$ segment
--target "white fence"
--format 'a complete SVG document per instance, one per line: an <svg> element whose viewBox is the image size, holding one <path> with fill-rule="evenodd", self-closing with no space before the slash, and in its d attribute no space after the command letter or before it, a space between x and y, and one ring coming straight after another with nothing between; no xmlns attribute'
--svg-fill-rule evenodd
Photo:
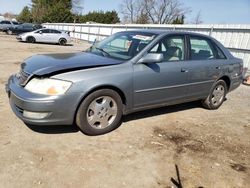
<svg viewBox="0 0 250 188"><path fill-rule="evenodd" d="M115 25L105 24L82 24L62 23L46 23L42 25L48 28L50 28L62 30L71 32L71 37L72 37L87 41L92 42L96 40L100 40L112 34L120 31L140 29L153 29L176 30L196 32L204 34L209 35L215 38L219 41L232 52L232 54L244 60L244 67L247 67L250 71L250 25L141 25L135 24L125 25L121 25L113 24Z"/></svg>

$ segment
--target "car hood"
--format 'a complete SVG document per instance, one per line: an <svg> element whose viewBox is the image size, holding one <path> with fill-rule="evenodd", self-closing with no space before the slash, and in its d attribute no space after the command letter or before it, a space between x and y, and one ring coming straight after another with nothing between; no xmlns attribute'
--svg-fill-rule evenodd
<svg viewBox="0 0 250 188"><path fill-rule="evenodd" d="M90 53L83 52L79 52L77 53L55 54L50 54L36 55L26 59L24 63L22 63L21 67L24 72L31 74L40 76L65 72L76 70L105 66L113 65L122 63L123 61L101 56Z"/></svg>

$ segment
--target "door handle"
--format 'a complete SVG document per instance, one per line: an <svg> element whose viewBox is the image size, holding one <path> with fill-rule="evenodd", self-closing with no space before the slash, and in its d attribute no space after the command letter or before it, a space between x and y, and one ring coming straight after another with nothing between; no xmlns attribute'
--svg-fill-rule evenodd
<svg viewBox="0 0 250 188"><path fill-rule="evenodd" d="M183 68L182 67L181 72L186 73L188 72L188 70Z"/></svg>

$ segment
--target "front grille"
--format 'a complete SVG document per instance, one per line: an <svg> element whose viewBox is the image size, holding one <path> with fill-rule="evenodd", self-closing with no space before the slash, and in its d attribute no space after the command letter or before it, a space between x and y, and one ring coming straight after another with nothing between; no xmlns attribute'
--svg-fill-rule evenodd
<svg viewBox="0 0 250 188"><path fill-rule="evenodd" d="M19 84L22 86L25 86L29 79L31 75L22 70L21 70L19 74L18 75Z"/></svg>

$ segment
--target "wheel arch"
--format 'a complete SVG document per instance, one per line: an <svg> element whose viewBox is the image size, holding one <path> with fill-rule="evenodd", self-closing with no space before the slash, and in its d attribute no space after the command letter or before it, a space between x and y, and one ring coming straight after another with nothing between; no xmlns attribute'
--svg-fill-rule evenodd
<svg viewBox="0 0 250 188"><path fill-rule="evenodd" d="M100 85L102 86L98 86L91 89L85 94L82 97L78 103L77 107L74 114L74 121L76 118L77 112L81 104L85 99L87 96L96 91L103 89L109 89L115 91L120 96L124 107L123 108L123 113L125 109L125 107L127 104L127 99L123 91L117 87L112 85Z"/></svg>
<svg viewBox="0 0 250 188"><path fill-rule="evenodd" d="M58 41L59 43L61 40L65 40L66 43L67 41L68 40L64 37L60 37Z"/></svg>
<svg viewBox="0 0 250 188"><path fill-rule="evenodd" d="M227 76L225 75L221 77L216 81L221 80L225 81L227 87L227 91L229 91L230 90L231 82L230 78Z"/></svg>
<svg viewBox="0 0 250 188"><path fill-rule="evenodd" d="M28 35L28 37L27 35L25 39L27 40L25 40L27 43L29 38L34 38L34 39L36 43L36 38L34 36L30 35Z"/></svg>

